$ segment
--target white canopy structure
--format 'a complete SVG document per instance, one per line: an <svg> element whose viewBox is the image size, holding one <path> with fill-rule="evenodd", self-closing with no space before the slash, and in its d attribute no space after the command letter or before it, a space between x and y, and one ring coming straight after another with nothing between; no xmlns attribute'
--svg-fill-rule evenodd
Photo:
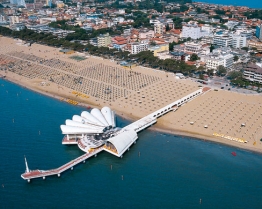
<svg viewBox="0 0 262 209"><path fill-rule="evenodd" d="M90 122L87 122L98 126L105 126L103 127L107 126L105 125L97 118L88 112L87 111L83 111L81 114L81 117L85 118L85 119Z"/></svg>
<svg viewBox="0 0 262 209"><path fill-rule="evenodd" d="M99 109L95 108L90 113L86 111L82 111L81 116L77 115L72 116L72 120L68 119L65 121L65 125L60 125L63 134L72 135L78 134L96 135L102 133L107 136L102 136L107 139L110 135L108 134L108 130L111 130L111 128L115 127L115 123L114 112L108 107L104 107L106 108L102 108L103 112L102 114ZM67 136L68 140L71 136Z"/></svg>
<svg viewBox="0 0 262 209"><path fill-rule="evenodd" d="M79 148L85 152L91 152L98 147L102 147L106 151L121 158L123 154L136 140L138 138L136 130L134 128L122 129L116 127L115 119L115 115L113 111L108 107L104 107L100 110L96 108L92 109L90 113L86 111L82 111L81 116L77 115L72 116L72 120L68 119L65 121L65 125L60 125L62 133L66 135L63 140L63 144L77 144Z"/></svg>
<svg viewBox="0 0 262 209"><path fill-rule="evenodd" d="M124 152L135 142L138 137L136 131L132 130L124 130L120 132L120 133L113 137L107 140L107 143L111 149L109 149L105 148L105 150L119 157L121 157ZM111 146L109 145L113 145L113 147ZM112 151L113 150L115 151Z"/></svg>
<svg viewBox="0 0 262 209"><path fill-rule="evenodd" d="M115 127L115 118L113 110L112 112L111 109L108 107L103 107L101 110L101 112L109 125L113 127Z"/></svg>
<svg viewBox="0 0 262 209"><path fill-rule="evenodd" d="M103 129L102 127L99 131L99 129L91 129L80 127L73 126L61 125L60 127L62 131L63 134L96 134L103 133Z"/></svg>
<svg viewBox="0 0 262 209"><path fill-rule="evenodd" d="M65 123L67 126L71 126L80 127L91 129L97 129L101 130L102 129L103 131L103 127L100 127L90 124L83 123L85 124L76 121L70 120L66 120Z"/></svg>
<svg viewBox="0 0 262 209"><path fill-rule="evenodd" d="M109 125L103 115L100 111L101 110L99 110L96 108L95 108L91 110L91 114L95 117L105 126L109 126Z"/></svg>

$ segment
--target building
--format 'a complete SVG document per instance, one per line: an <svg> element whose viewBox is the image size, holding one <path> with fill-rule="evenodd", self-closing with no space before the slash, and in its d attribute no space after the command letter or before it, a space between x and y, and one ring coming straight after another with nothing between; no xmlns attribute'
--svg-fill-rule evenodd
<svg viewBox="0 0 262 209"><path fill-rule="evenodd" d="M163 23L155 23L154 26L154 33L157 34L163 34L165 31L165 27Z"/></svg>
<svg viewBox="0 0 262 209"><path fill-rule="evenodd" d="M233 35L232 38L232 47L235 48L242 48L247 46L247 37L239 35Z"/></svg>
<svg viewBox="0 0 262 209"><path fill-rule="evenodd" d="M9 19L10 25L18 23L20 23L19 16L10 16Z"/></svg>
<svg viewBox="0 0 262 209"><path fill-rule="evenodd" d="M202 48L202 44L197 43L193 42L187 42L183 43L185 44L185 51L187 52L196 53L196 54L200 52L201 52Z"/></svg>
<svg viewBox="0 0 262 209"><path fill-rule="evenodd" d="M112 39L112 43L114 48L118 50L123 50L124 48L127 44L127 39L121 36L117 36L113 38Z"/></svg>
<svg viewBox="0 0 262 209"><path fill-rule="evenodd" d="M202 28L200 27L196 24L185 24L187 25L183 25L182 30L180 37L183 38L187 38L198 39L202 37L206 36L210 33L208 31L204 31L200 29Z"/></svg>
<svg viewBox="0 0 262 209"><path fill-rule="evenodd" d="M255 48L258 50L256 51L262 52L262 42L258 41L255 41L251 40L248 42L248 46L251 48Z"/></svg>
<svg viewBox="0 0 262 209"><path fill-rule="evenodd" d="M262 40L262 23L261 25L256 27L256 37L261 40Z"/></svg>
<svg viewBox="0 0 262 209"><path fill-rule="evenodd" d="M246 68L244 70L243 74L245 79L255 82L261 83L262 85L262 67L258 66L257 64L251 63L249 64L248 64Z"/></svg>
<svg viewBox="0 0 262 209"><path fill-rule="evenodd" d="M232 38L230 35L222 34L216 34L213 39L213 44L218 46L225 47L232 46L233 39Z"/></svg>
<svg viewBox="0 0 262 209"><path fill-rule="evenodd" d="M171 55L173 59L180 61L182 60L183 61L188 61L186 60L187 54L185 52L181 51L174 51L169 53L171 54Z"/></svg>
<svg viewBox="0 0 262 209"><path fill-rule="evenodd" d="M140 31L139 29L139 39L150 39L154 37L155 32L152 30L145 29L141 29Z"/></svg>
<svg viewBox="0 0 262 209"><path fill-rule="evenodd" d="M108 47L109 44L110 46L111 42L111 38L109 34L110 33L105 33L107 34L101 34L97 37L97 41L98 47Z"/></svg>
<svg viewBox="0 0 262 209"><path fill-rule="evenodd" d="M207 69L217 69L218 66L221 65L227 68L230 68L233 64L233 57L234 57L231 53L225 52L214 52L212 53L211 53L204 58L205 60Z"/></svg>
<svg viewBox="0 0 262 209"><path fill-rule="evenodd" d="M65 5L63 1L56 1L56 4L58 8L63 8Z"/></svg>
<svg viewBox="0 0 262 209"><path fill-rule="evenodd" d="M20 31L24 29L25 29L25 25L22 23L16 23L11 25L10 24L10 29L14 31Z"/></svg>
<svg viewBox="0 0 262 209"><path fill-rule="evenodd" d="M247 39L248 40L252 39L253 35L253 34L252 30L244 30L246 31L241 31L240 34L241 36L245 36Z"/></svg>
<svg viewBox="0 0 262 209"><path fill-rule="evenodd" d="M149 45L148 50L152 51L155 57L158 56L158 53L165 52L169 53L167 52L169 52L169 45L168 43L164 43L162 44L158 44L154 46L150 46Z"/></svg>
<svg viewBox="0 0 262 209"><path fill-rule="evenodd" d="M132 43L131 46L131 54L137 54L142 51L147 51L148 49L148 43L144 43L134 42L136 43Z"/></svg>
<svg viewBox="0 0 262 209"><path fill-rule="evenodd" d="M6 23L6 17L4 15L0 15L0 23Z"/></svg>

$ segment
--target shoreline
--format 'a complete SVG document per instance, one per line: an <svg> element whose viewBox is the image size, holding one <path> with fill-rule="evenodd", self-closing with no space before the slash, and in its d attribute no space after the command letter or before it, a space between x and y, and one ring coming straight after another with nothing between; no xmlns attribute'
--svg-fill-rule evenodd
<svg viewBox="0 0 262 209"><path fill-rule="evenodd" d="M236 4L235 2L231 3L222 3L220 2L216 3L207 1L203 1L199 0L201 1L196 1L192 3L201 3L208 4L213 5L211 4L215 5L226 6L243 7L247 7L251 9L257 10L261 10L262 9L262 5L261 7L255 7L251 6L253 7L246 5L241 5L237 4L239 5L233 5ZM243 4L245 4L244 1Z"/></svg>
<svg viewBox="0 0 262 209"><path fill-rule="evenodd" d="M59 49L35 44L30 47L20 46L16 39L4 38L3 46L0 51L0 61L2 69L0 74L3 79L40 94L71 104L80 106L84 108L101 108L108 105L117 115L131 122L138 120L167 105L192 93L200 88L199 84L189 79L176 79L173 74L149 68L137 66L130 70L120 66L110 60L104 59L99 59L90 57L85 60L80 62L70 59L71 55L67 55L59 53ZM262 113L262 97L259 95L250 95L220 90L215 91L212 89L204 93L180 106L176 111L172 111L158 118L156 123L150 130L171 134L191 137L202 140L206 140L226 145L256 152L262 153Z"/></svg>
<svg viewBox="0 0 262 209"><path fill-rule="evenodd" d="M234 144L228 143L225 141L217 141L220 139L216 137L211 137L207 135L194 133L191 133L188 131L177 130L166 127L162 124L160 124L156 122L153 126L146 128L152 131L161 132L166 134L170 134L175 136L188 137L192 138L196 140L207 141L214 143L219 144L230 147L244 150L254 152L252 153L262 154L260 150L252 148L247 147L243 148L240 144ZM29 87L20 82L16 82L18 81L6 75L0 78L0 79L4 80L36 93L56 99L62 102L61 99L68 99L60 95L51 94L51 93L32 88ZM131 117L124 113L116 110L114 110L115 113L122 118L123 118L132 122L136 120L141 119L135 116ZM93 108L97 108L101 107L99 105L83 103L77 103L79 104L73 106L78 106L86 108L90 107ZM68 104L71 105L73 104Z"/></svg>

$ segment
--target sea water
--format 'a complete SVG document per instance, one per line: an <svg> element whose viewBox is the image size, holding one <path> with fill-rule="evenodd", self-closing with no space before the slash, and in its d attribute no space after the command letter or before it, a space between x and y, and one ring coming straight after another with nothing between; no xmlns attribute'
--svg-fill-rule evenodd
<svg viewBox="0 0 262 209"><path fill-rule="evenodd" d="M88 159L86 163L77 165L74 169L62 173L60 178L56 176L33 180L29 183L21 178L21 174L25 172L24 154L26 156L30 169L47 169L56 168L84 153L75 145L65 146L61 144L62 136L60 126L66 119L70 118L75 114L80 114L85 108L71 105L49 97L33 92L4 80L0 80L0 157L1 161L0 170L0 198L1 208L253 208L262 208L262 156L255 153L202 140L166 134L152 131L148 129L141 132L137 143L131 147L130 151L125 153L122 159L105 152L101 153L95 158ZM117 116L117 125L123 127L131 122ZM232 155L233 150L238 156Z"/></svg>
<svg viewBox="0 0 262 209"><path fill-rule="evenodd" d="M237 0L239 1L233 0L201 0L197 1L193 1L196 2L202 2L214 4L228 5L239 6L245 6L256 9L262 9L262 1L260 0L248 0L250 1L244 0Z"/></svg>

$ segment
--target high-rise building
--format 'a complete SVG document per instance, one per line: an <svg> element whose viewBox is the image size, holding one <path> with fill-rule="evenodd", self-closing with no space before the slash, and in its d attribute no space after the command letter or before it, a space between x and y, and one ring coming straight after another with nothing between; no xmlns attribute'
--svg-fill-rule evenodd
<svg viewBox="0 0 262 209"><path fill-rule="evenodd" d="M164 24L162 23L158 23L154 24L154 33L157 34L163 34L164 32Z"/></svg>
<svg viewBox="0 0 262 209"><path fill-rule="evenodd" d="M137 43L132 43L131 46L131 54L137 54L142 51L147 51L148 49L148 43L143 43L135 42Z"/></svg>
<svg viewBox="0 0 262 209"><path fill-rule="evenodd" d="M111 35L110 37L109 33L105 33L107 34L101 34L97 37L98 47L106 47L111 44Z"/></svg>
<svg viewBox="0 0 262 209"><path fill-rule="evenodd" d="M247 37L239 35L232 35L232 39L233 39L232 43L232 47L235 48L242 48L247 46Z"/></svg>
<svg viewBox="0 0 262 209"><path fill-rule="evenodd" d="M261 40L262 40L262 23L261 25L256 27L256 37Z"/></svg>
<svg viewBox="0 0 262 209"><path fill-rule="evenodd" d="M198 39L202 37L206 36L210 33L207 31L205 31L200 28L202 27L200 27L196 24L185 24L187 25L183 25L181 35L180 33L181 38L189 38L189 37L193 39Z"/></svg>
<svg viewBox="0 0 262 209"><path fill-rule="evenodd" d="M213 40L213 44L218 46L225 47L232 46L232 40L233 40L231 36L229 35L222 34L220 35L218 34L214 36Z"/></svg>

